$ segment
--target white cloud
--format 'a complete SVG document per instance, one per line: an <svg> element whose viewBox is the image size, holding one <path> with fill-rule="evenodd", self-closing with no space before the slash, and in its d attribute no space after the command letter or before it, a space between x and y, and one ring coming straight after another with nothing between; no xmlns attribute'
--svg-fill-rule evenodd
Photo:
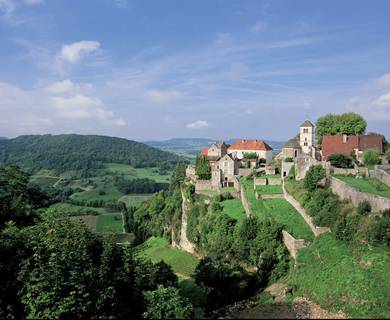
<svg viewBox="0 0 390 320"><path fill-rule="evenodd" d="M45 88L45 91L49 93L50 94L68 94L66 93L74 94L82 92L89 92L93 90L92 85L88 84L76 84L71 81L71 80L68 79L48 84Z"/></svg>
<svg viewBox="0 0 390 320"><path fill-rule="evenodd" d="M390 92L387 92L387 93L380 96L375 102L376 105L381 106L390 106Z"/></svg>
<svg viewBox="0 0 390 320"><path fill-rule="evenodd" d="M119 8L124 8L128 7L128 0L111 0L114 5Z"/></svg>
<svg viewBox="0 0 390 320"><path fill-rule="evenodd" d="M381 86L390 86L390 74L388 73L389 74L385 74L377 79L377 83Z"/></svg>
<svg viewBox="0 0 390 320"><path fill-rule="evenodd" d="M40 5L45 3L45 0L24 0L24 3L28 5Z"/></svg>
<svg viewBox="0 0 390 320"><path fill-rule="evenodd" d="M64 45L61 50L60 55L61 58L66 61L70 63L74 63L81 59L82 56L95 51L100 48L100 43L96 41L81 41L70 44Z"/></svg>
<svg viewBox="0 0 390 320"><path fill-rule="evenodd" d="M156 103L168 103L176 100L180 98L181 96L180 92L179 92L175 90L149 90L146 92L146 96L151 100Z"/></svg>
<svg viewBox="0 0 390 320"><path fill-rule="evenodd" d="M7 18L8 18L11 16L15 9L15 5L13 1L11 0L0 0L0 17Z"/></svg>
<svg viewBox="0 0 390 320"><path fill-rule="evenodd" d="M209 127L209 123L207 121L201 120L197 120L197 121L187 124L186 127L190 129L201 129Z"/></svg>
<svg viewBox="0 0 390 320"><path fill-rule="evenodd" d="M91 94L92 86L88 84L76 84L69 80L65 80L60 82L51 83L45 86L40 86L32 90L25 90L7 83L0 83L0 114L2 114L0 121L0 127L11 135L16 135L29 133L60 132L84 132L95 133L99 131L105 130L109 132L113 128L126 125L124 119L116 116L104 103L99 97Z"/></svg>
<svg viewBox="0 0 390 320"><path fill-rule="evenodd" d="M260 20L258 20L250 29L250 31L254 33L258 33L264 30L265 30L266 26L266 23L264 21Z"/></svg>
<svg viewBox="0 0 390 320"><path fill-rule="evenodd" d="M81 60L84 57L96 51L100 48L100 43L96 41L88 41L85 40L81 41L63 45L60 51L54 58L53 66L52 67L55 72L61 75L66 74L66 66L74 64Z"/></svg>

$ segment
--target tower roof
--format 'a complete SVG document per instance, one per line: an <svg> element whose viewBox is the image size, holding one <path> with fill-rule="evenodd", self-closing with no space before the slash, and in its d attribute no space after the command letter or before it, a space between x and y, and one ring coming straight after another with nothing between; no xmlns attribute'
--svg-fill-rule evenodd
<svg viewBox="0 0 390 320"><path fill-rule="evenodd" d="M314 127L314 125L308 120L307 120L301 124L300 127Z"/></svg>

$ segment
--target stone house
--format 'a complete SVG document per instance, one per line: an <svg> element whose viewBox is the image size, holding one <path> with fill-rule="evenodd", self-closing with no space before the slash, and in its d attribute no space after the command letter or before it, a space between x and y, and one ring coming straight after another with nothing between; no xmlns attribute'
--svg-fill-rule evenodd
<svg viewBox="0 0 390 320"><path fill-rule="evenodd" d="M308 120L307 120L301 124L299 134L297 137L291 139L283 146L282 153L282 159L290 158L297 159L301 154L305 154L310 156L316 159L315 136L315 126Z"/></svg>
<svg viewBox="0 0 390 320"><path fill-rule="evenodd" d="M224 187L230 187L234 186L234 177L238 174L239 166L239 162L235 158L228 154L226 154L216 163L212 169L212 184L214 185L218 184Z"/></svg>
<svg viewBox="0 0 390 320"><path fill-rule="evenodd" d="M289 158L296 159L302 152L302 150L298 139L296 138L292 138L294 139L290 139L283 147L282 151L283 159Z"/></svg>
<svg viewBox="0 0 390 320"><path fill-rule="evenodd" d="M228 148L228 154L232 155L239 160L245 158L245 153L255 153L258 159L262 158L266 160L266 163L270 163L273 157L272 153L272 149L268 144L261 140L238 140Z"/></svg>

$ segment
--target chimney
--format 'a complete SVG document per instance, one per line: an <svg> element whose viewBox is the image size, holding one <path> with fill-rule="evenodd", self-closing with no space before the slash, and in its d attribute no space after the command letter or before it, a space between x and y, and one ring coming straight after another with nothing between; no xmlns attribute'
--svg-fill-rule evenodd
<svg viewBox="0 0 390 320"><path fill-rule="evenodd" d="M348 136L344 134L343 137L343 143L346 143L348 139Z"/></svg>

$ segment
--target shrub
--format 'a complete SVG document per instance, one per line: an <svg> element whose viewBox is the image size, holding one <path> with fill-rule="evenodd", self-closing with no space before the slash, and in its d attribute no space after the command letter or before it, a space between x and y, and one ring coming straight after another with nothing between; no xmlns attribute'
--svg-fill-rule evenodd
<svg viewBox="0 0 390 320"><path fill-rule="evenodd" d="M283 160L286 162L293 162L293 158L292 157L288 157Z"/></svg>
<svg viewBox="0 0 390 320"><path fill-rule="evenodd" d="M360 202L357 208L357 212L361 215L365 215L371 212L372 209L370 204L367 200Z"/></svg>
<svg viewBox="0 0 390 320"><path fill-rule="evenodd" d="M373 149L368 149L363 152L363 159L365 166L373 166L379 164L380 162L379 152L377 150Z"/></svg>
<svg viewBox="0 0 390 320"><path fill-rule="evenodd" d="M353 168L353 162L351 157L346 156L342 154L333 154L328 158L332 166L333 166L337 168Z"/></svg>
<svg viewBox="0 0 390 320"><path fill-rule="evenodd" d="M209 180L211 177L211 168L209 163L206 157L202 156L200 156L196 158L196 165L195 170L200 180Z"/></svg>
<svg viewBox="0 0 390 320"><path fill-rule="evenodd" d="M244 152L243 155L244 158L247 159L255 159L257 158L257 154L254 152Z"/></svg>
<svg viewBox="0 0 390 320"><path fill-rule="evenodd" d="M386 158L390 163L390 147L388 150L387 148L386 154Z"/></svg>
<svg viewBox="0 0 390 320"><path fill-rule="evenodd" d="M312 191L316 189L319 182L324 178L325 178L325 169L320 165L316 165L310 167L304 179L304 185L307 190Z"/></svg>
<svg viewBox="0 0 390 320"><path fill-rule="evenodd" d="M264 158L260 158L258 161L259 164L265 164L266 163L266 159Z"/></svg>

